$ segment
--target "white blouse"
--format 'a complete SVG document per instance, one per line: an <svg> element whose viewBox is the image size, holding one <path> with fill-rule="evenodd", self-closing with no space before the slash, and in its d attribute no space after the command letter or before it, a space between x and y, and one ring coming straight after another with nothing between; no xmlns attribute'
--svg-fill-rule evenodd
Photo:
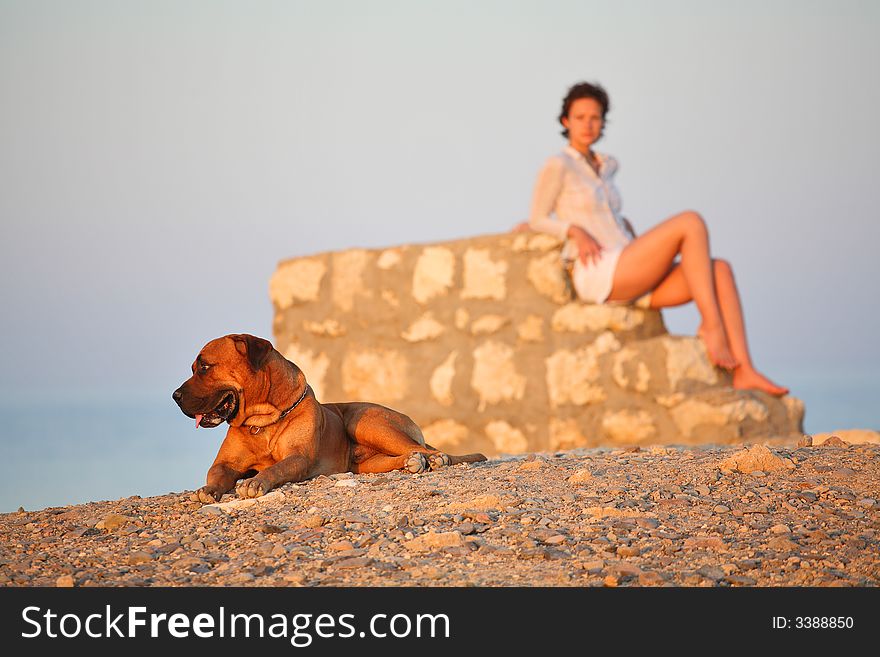
<svg viewBox="0 0 880 657"><path fill-rule="evenodd" d="M598 176L582 154L569 145L559 154L549 158L540 173L535 187L529 220L530 226L533 230L554 235L566 242L562 254L564 259L574 259L577 255L576 245L566 238L568 229L572 224L581 226L606 250L622 248L632 239L622 220L620 196L613 182L613 177L618 168L617 159L604 154L595 153L600 163ZM550 217L555 214L556 220Z"/></svg>

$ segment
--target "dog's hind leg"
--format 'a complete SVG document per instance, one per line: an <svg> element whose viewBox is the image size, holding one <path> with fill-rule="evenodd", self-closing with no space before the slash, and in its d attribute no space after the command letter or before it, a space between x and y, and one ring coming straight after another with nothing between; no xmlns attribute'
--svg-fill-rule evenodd
<svg viewBox="0 0 880 657"><path fill-rule="evenodd" d="M463 455L453 455L437 451L434 453L430 454L428 458L431 469L436 470L449 465L456 465L462 463L486 462L487 458L483 455L478 453Z"/></svg>
<svg viewBox="0 0 880 657"><path fill-rule="evenodd" d="M421 452L413 452L407 455L395 456L391 456L384 454L377 454L368 458L363 461L352 466L352 472L357 473L383 473L403 469L414 474L426 471L430 469L429 462L429 456Z"/></svg>

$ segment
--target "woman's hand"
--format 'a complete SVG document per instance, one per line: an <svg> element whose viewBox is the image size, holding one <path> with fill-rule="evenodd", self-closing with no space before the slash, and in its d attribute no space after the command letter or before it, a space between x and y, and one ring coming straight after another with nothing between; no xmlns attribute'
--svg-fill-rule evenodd
<svg viewBox="0 0 880 657"><path fill-rule="evenodd" d="M576 244L580 261L585 265L597 262L603 250L600 244L585 230L579 226L571 225L568 230L567 235Z"/></svg>

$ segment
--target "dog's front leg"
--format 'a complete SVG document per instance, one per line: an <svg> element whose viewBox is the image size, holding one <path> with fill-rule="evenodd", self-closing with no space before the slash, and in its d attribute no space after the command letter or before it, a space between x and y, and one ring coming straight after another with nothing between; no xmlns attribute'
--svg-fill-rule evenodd
<svg viewBox="0 0 880 657"><path fill-rule="evenodd" d="M241 477L245 476L246 472L240 471L226 463L216 463L209 469L206 480L206 485L196 491L192 495L192 499L206 504L210 504L218 502L226 492L230 491Z"/></svg>
<svg viewBox="0 0 880 657"><path fill-rule="evenodd" d="M311 460L304 456L296 454L283 459L261 471L254 477L240 482L236 488L236 492L240 498L254 498L264 495L276 487L285 483L301 481L308 477L310 469Z"/></svg>

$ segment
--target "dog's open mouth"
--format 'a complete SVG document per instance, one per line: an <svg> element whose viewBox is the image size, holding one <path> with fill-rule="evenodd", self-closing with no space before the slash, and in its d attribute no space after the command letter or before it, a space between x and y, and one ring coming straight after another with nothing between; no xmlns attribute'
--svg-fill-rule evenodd
<svg viewBox="0 0 880 657"><path fill-rule="evenodd" d="M229 391L222 398L218 406L208 413L195 415L196 423L196 427L211 428L218 426L223 422L234 416L237 410L237 399L236 395L233 391Z"/></svg>

